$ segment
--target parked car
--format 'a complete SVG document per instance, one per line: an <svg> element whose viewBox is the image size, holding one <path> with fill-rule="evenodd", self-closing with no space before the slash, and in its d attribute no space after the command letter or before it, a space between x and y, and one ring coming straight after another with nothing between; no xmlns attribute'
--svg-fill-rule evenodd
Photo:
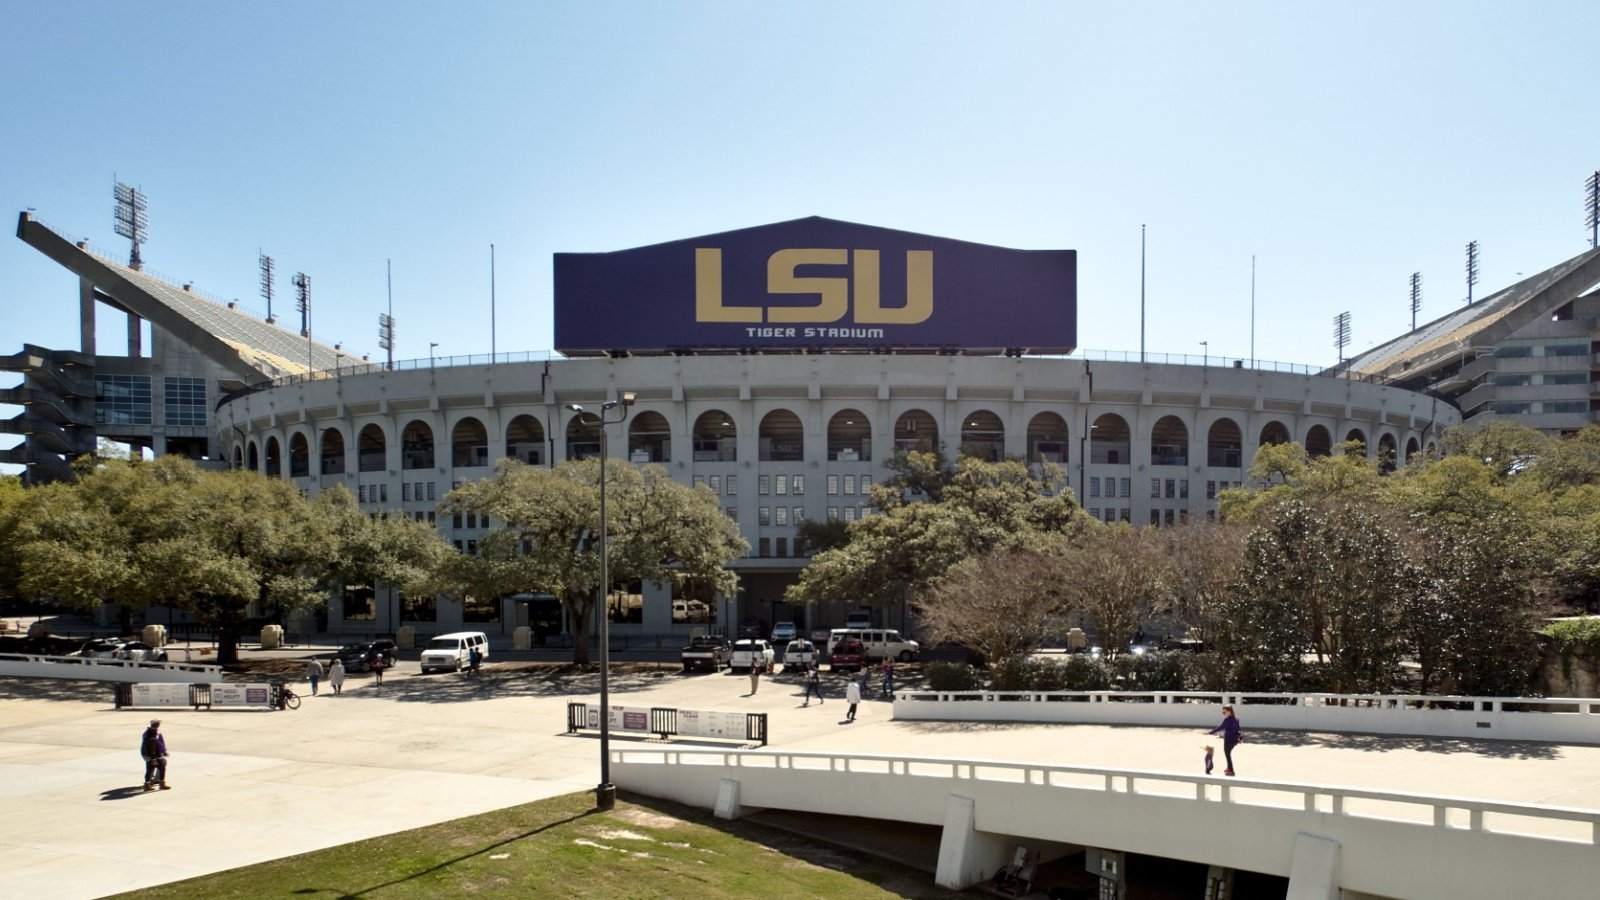
<svg viewBox="0 0 1600 900"><path fill-rule="evenodd" d="M810 640L796 639L789 641L785 647L782 660L786 669L792 666L804 667L816 664L818 660L818 654L815 646Z"/></svg>
<svg viewBox="0 0 1600 900"><path fill-rule="evenodd" d="M86 643L77 655L86 657L136 661L163 662L167 661L167 654L165 650L140 641L97 640Z"/></svg>
<svg viewBox="0 0 1600 900"><path fill-rule="evenodd" d="M337 656L343 663L348 672L363 672L369 670L374 660L380 656L384 658L386 667L393 668L397 659L397 646L393 640L379 640L368 642L356 642L343 644L337 652Z"/></svg>
<svg viewBox="0 0 1600 900"><path fill-rule="evenodd" d="M757 659L761 659L766 667L771 668L774 661L774 652L771 646L767 641L758 639L741 639L734 642L730 662L731 669L748 671Z"/></svg>
<svg viewBox="0 0 1600 900"><path fill-rule="evenodd" d="M855 639L863 644L866 657L873 660L892 658L902 662L910 662L920 651L920 644L916 641L903 637L896 629L833 629L830 635L830 644L835 644L844 639Z"/></svg>
<svg viewBox="0 0 1600 900"><path fill-rule="evenodd" d="M859 639L847 637L835 643L829 655L829 663L832 671L849 671L853 672L861 670L866 662L864 646Z"/></svg>
<svg viewBox="0 0 1600 900"><path fill-rule="evenodd" d="M698 635L691 638L690 642L680 653L683 671L687 672L699 669L707 669L713 672L719 671L730 662L732 651L728 641L720 636L706 635Z"/></svg>
<svg viewBox="0 0 1600 900"><path fill-rule="evenodd" d="M771 636L771 643L775 646L782 647L799 636L797 626L792 621L788 622L780 621L774 625Z"/></svg>

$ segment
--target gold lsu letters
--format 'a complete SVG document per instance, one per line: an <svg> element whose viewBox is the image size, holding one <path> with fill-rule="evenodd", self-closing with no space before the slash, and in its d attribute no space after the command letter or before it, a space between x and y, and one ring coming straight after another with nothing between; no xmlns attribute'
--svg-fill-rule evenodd
<svg viewBox="0 0 1600 900"><path fill-rule="evenodd" d="M727 306L723 304L721 248L696 248L695 255L696 322L745 323L829 323L841 320L850 312L851 291L854 287L854 323L912 325L926 321L933 312L933 251L906 251L906 306L885 308L880 305L880 251L809 248L779 249L768 258L768 293L816 295L817 303L804 306ZM804 265L827 265L840 266L851 265L849 276L821 277L796 277L795 268Z"/></svg>

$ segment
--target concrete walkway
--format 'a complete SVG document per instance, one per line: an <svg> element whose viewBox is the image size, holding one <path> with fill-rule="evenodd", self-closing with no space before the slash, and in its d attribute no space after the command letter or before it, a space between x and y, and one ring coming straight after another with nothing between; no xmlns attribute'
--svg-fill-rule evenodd
<svg viewBox="0 0 1600 900"><path fill-rule="evenodd" d="M560 679L490 666L478 681L459 675L418 676L415 662L404 663L377 689L369 676L353 676L342 696L307 697L299 711L114 710L105 685L0 680L0 829L0 895L90 898L296 854L592 787L598 782L598 738L564 733L567 700L598 701L594 676ZM766 678L752 697L747 676L664 673L614 675L613 700L623 704L768 712L774 747L1032 760L1189 772L1199 771L1203 735L1192 730L1087 726L893 722L886 702L867 701L854 724L843 724L842 678L829 682L827 703L800 706L801 686L793 677ZM1235 753L1240 775L1600 809L1600 748L1250 731L1245 717L1246 741ZM138 738L151 717L160 717L171 754L170 792L142 793Z"/></svg>

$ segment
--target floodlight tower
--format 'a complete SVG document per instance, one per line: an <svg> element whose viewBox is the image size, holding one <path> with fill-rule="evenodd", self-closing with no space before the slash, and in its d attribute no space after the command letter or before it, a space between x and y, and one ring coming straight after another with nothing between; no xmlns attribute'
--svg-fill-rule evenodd
<svg viewBox="0 0 1600 900"><path fill-rule="evenodd" d="M147 200L142 192L117 181L114 188L115 206L114 213L116 234L131 239L132 245L129 267L137 271L142 269L142 261L140 252L141 244L147 241Z"/></svg>
<svg viewBox="0 0 1600 900"><path fill-rule="evenodd" d="M1344 350L1349 345L1351 338L1351 313L1346 311L1334 316L1334 339L1338 354L1338 360L1341 364L1344 360Z"/></svg>
<svg viewBox="0 0 1600 900"><path fill-rule="evenodd" d="M1413 272L1410 278L1410 295L1411 329L1415 331L1417 315L1420 310L1422 300L1421 277L1420 272Z"/></svg>
<svg viewBox="0 0 1600 900"><path fill-rule="evenodd" d="M379 315L379 347L387 351L387 368L392 370L394 362L395 333L392 298L392 267L391 262L386 260L386 277L388 292L388 313Z"/></svg>
<svg viewBox="0 0 1600 900"><path fill-rule="evenodd" d="M1479 271L1478 241L1473 240L1466 245L1466 271L1467 293L1467 305L1473 305L1473 288L1478 281Z"/></svg>
<svg viewBox="0 0 1600 900"><path fill-rule="evenodd" d="M308 367L307 376L311 374L313 362L313 346L311 324L310 278L302 272L297 272L292 279L292 284L296 288L297 296L296 305L302 316L302 325L301 334L308 338Z"/></svg>
<svg viewBox="0 0 1600 900"><path fill-rule="evenodd" d="M1600 170L1596 170L1585 182L1586 194L1586 224L1591 230L1591 247L1600 246Z"/></svg>
<svg viewBox="0 0 1600 900"><path fill-rule="evenodd" d="M272 303L275 291L274 284L275 263L272 257L262 254L258 257L261 275L261 285L260 294L266 301L266 320L268 324L274 324L275 320L272 310Z"/></svg>

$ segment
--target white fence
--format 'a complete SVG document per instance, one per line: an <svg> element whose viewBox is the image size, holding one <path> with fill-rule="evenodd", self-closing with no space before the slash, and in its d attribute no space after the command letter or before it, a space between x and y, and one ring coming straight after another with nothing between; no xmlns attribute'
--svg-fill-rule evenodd
<svg viewBox="0 0 1600 900"><path fill-rule="evenodd" d="M69 656L51 656L20 654L0 654L0 676L86 680L113 682L161 682L194 683L218 682L223 680L221 666L167 662L163 663Z"/></svg>
<svg viewBox="0 0 1600 900"><path fill-rule="evenodd" d="M945 867L952 844L988 846L1007 854L1011 845L1028 841L1134 852L1289 877L1295 893L1295 848L1310 836L1336 846L1331 888L1389 897L1448 900L1471 897L1591 897L1600 879L1600 812L1316 785L990 760L958 760L903 756L654 748L612 750L612 775L621 789L721 811L735 797L734 809L777 808L944 826L940 883L958 884ZM951 834L953 800L968 804L972 832ZM1000 865L1002 858L968 861L965 882Z"/></svg>
<svg viewBox="0 0 1600 900"><path fill-rule="evenodd" d="M1210 728L1220 722L1220 705L1231 704L1245 729L1268 729L1600 744L1600 698L1486 698L1422 695L1364 695L1173 692L950 692L904 691L896 694L893 717L898 720L972 721L1131 725Z"/></svg>

